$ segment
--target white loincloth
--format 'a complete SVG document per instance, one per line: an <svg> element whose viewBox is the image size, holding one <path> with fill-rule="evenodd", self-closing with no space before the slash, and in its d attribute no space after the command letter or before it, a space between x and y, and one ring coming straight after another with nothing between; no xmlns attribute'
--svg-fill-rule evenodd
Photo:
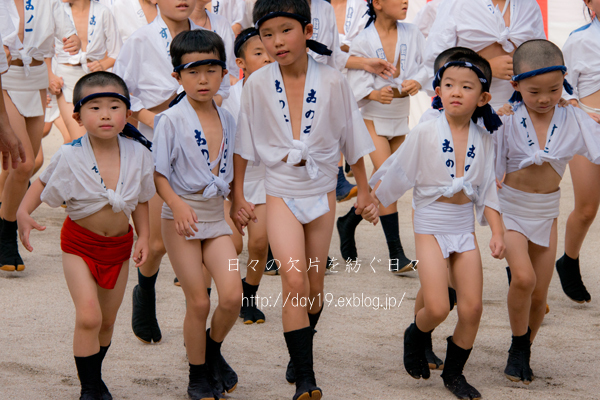
<svg viewBox="0 0 600 400"><path fill-rule="evenodd" d="M296 198L282 197L287 206L301 224L307 224L315 220L330 211L327 193L321 195L301 198Z"/></svg>
<svg viewBox="0 0 600 400"><path fill-rule="evenodd" d="M43 102L40 94L40 90L45 90L49 85L49 79L46 64L29 67L29 76L25 75L25 67L19 66L11 65L9 69L2 77L2 89L6 90L15 106L21 115L26 118L43 116L45 111L45 98Z"/></svg>
<svg viewBox="0 0 600 400"><path fill-rule="evenodd" d="M79 79L86 75L86 73L81 66L64 65L60 63L56 65L56 72L55 74L63 79L63 83L62 92L65 99L67 103L73 103L73 91L75 86Z"/></svg>

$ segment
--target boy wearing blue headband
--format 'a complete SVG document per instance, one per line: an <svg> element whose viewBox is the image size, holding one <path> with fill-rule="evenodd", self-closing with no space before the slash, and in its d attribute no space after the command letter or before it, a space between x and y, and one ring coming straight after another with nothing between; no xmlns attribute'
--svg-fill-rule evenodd
<svg viewBox="0 0 600 400"><path fill-rule="evenodd" d="M483 275L481 257L474 231L475 214L480 225L490 225L493 234L489 246L494 258L503 258L504 249L503 230L495 184L492 132L498 128L499 120L487 103L490 99L491 69L488 62L477 54L460 52L452 55L437 73L434 83L436 93L444 110L438 118L420 124L409 133L403 145L382 166L369 180L384 207L392 203L413 187L414 222L416 257L419 261L419 277L421 284L422 306L416 313L414 322L406 330L404 336L404 366L411 377L428 379L430 375L426 351L431 339L431 331L444 321L449 313L448 278L456 291L458 320L453 336L447 338L447 350L442 377L446 388L461 399L477 399L482 396L475 388L468 384L462 372L472 349L477 333L482 310ZM477 125L479 115L483 118L488 131Z"/></svg>
<svg viewBox="0 0 600 400"><path fill-rule="evenodd" d="M565 78L566 70L562 53L557 46L546 40L534 40L523 43L515 52L512 85L515 90L512 100L514 114L502 117L503 125L494 136L497 150L496 159L496 174L498 181L503 181L498 192L506 234L506 256L512 277L507 300L512 336L512 342L504 375L510 380L529 384L534 378L530 365L531 345L544 319L548 289L552 276L557 247L557 218L559 214L560 189L559 185L568 163L575 154L583 155L595 164L600 164L600 126L582 110L571 106L563 107L557 106L564 90L572 93L571 88Z"/></svg>
<svg viewBox="0 0 600 400"><path fill-rule="evenodd" d="M62 146L53 157L50 164L29 189L17 213L20 239L28 251L33 250L29 240L31 230L46 230L29 215L43 202L54 208L66 203L67 216L61 231L61 244L64 274L75 307L76 315L73 348L78 375L81 382L81 399L88 400L113 399L101 377L101 365L111 343L115 320L124 295L127 281L129 261L133 244L133 230L128 220L132 216L138 238L134 250L133 258L137 268L146 262L149 250L149 229L148 202L155 194L152 157L148 143L126 120L131 116L128 88L119 76L106 72L94 72L80 79L75 86L73 97L75 104L73 118L88 131L83 137Z"/></svg>
<svg viewBox="0 0 600 400"><path fill-rule="evenodd" d="M219 398L223 392L233 392L239 379L220 353L221 345L240 313L242 286L239 270L230 266L237 260L237 253L229 235L233 234L224 217L224 200L229 194L229 184L233 177L233 152L235 141L235 122L230 113L216 106L213 99L227 73L225 49L222 39L214 32L205 29L181 32L172 42L170 50L174 69L173 76L182 86L185 91L172 103L172 107L155 118L155 136L153 152L155 164L155 181L158 193L164 201L161 214L162 236L174 270L186 297L186 311L183 330L189 365L189 378L188 395L195 400ZM214 279L219 301L211 321L210 328L206 331L206 322L211 309L203 269L203 263Z"/></svg>
<svg viewBox="0 0 600 400"><path fill-rule="evenodd" d="M311 12L306 0L258 0L254 9L254 21L266 50L277 61L258 70L247 80L242 96L236 141L235 171L231 215L239 230L257 220L252 205L245 200L243 182L248 161L265 163L266 219L268 236L274 258L281 264L283 299L298 298L299 305L285 300L282 315L284 335L291 359L285 378L297 385L294 400L320 399L323 391L317 386L313 366L313 333L323 307L324 275L335 215L335 192L340 150L352 166L358 187L356 211L370 222L377 223L377 206L370 194L362 157L373 151L374 147L348 83L338 70L314 60L306 51L307 47L319 54L331 54L327 47L312 40Z"/></svg>

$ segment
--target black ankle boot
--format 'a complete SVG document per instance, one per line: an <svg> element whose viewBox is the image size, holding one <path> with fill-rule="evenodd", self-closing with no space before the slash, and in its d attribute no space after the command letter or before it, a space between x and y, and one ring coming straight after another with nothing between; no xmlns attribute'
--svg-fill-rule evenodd
<svg viewBox="0 0 600 400"><path fill-rule="evenodd" d="M9 271L23 271L25 267L24 263L19 253L18 246L18 229L17 222L0 219L0 270Z"/></svg>
<svg viewBox="0 0 600 400"><path fill-rule="evenodd" d="M290 384L294 384L296 381L296 377L293 363L290 358L286 371L286 379ZM317 332L315 328L319 320L321 314L323 310L323 306L316 314L308 313L310 327L313 329L313 333Z"/></svg>
<svg viewBox="0 0 600 400"><path fill-rule="evenodd" d="M251 285L246 282L246 278L242 278L243 292L243 297L242 306L240 312L239 317L244 319L244 324L263 323L265 322L265 316L263 312L257 307L256 295L259 285Z"/></svg>
<svg viewBox="0 0 600 400"><path fill-rule="evenodd" d="M404 336L404 354L403 359L405 368L409 375L416 379L428 379L430 376L430 372L426 354L427 341L430 340L430 333L420 331L416 325L416 323L412 323L405 331Z"/></svg>
<svg viewBox="0 0 600 400"><path fill-rule="evenodd" d="M513 382L517 382L521 381L528 386L534 379L530 364L531 345L530 338L531 330L528 328L527 334L520 336L513 336L506 367L504 372L506 377Z"/></svg>
<svg viewBox="0 0 600 400"><path fill-rule="evenodd" d="M100 352L93 355L85 357L74 357L79 378L81 385L81 391L80 400L101 400L103 399L100 393L100 389L101 375L100 371L102 359L102 354Z"/></svg>
<svg viewBox="0 0 600 400"><path fill-rule="evenodd" d="M107 352L110 346L110 344L107 346L100 346L100 384L99 389L101 397L102 400L112 400L113 398L108 389L101 376L101 367Z"/></svg>
<svg viewBox="0 0 600 400"><path fill-rule="evenodd" d="M296 392L292 400L320 400L322 396L322 390L316 386L316 381L313 366L313 343L314 329L308 325L308 327L289 332L284 332L284 335L290 356L293 363L296 376Z"/></svg>
<svg viewBox="0 0 600 400"><path fill-rule="evenodd" d="M468 359L472 349L465 350L458 346L453 342L452 337L447 337L447 349L446 360L444 366L444 370L441 375L443 379L445 387L459 399L480 399L481 395L476 389L467 382L463 374L463 369Z"/></svg>
<svg viewBox="0 0 600 400"><path fill-rule="evenodd" d="M457 304L457 295L455 289L448 287L449 300L450 306L450 311L454 310L453 309Z"/></svg>
<svg viewBox="0 0 600 400"><path fill-rule="evenodd" d="M428 364L430 370L444 370L444 364L442 360L435 355L432 348L432 331L424 333L428 336L425 343L425 353Z"/></svg>
<svg viewBox="0 0 600 400"><path fill-rule="evenodd" d="M353 206L346 215L338 218L336 225L340 239L340 249L343 260L346 261L349 259L354 262L357 258L357 252L355 240L355 232L356 228L362 220L362 216L355 213L356 210Z"/></svg>
<svg viewBox="0 0 600 400"><path fill-rule="evenodd" d="M406 257L400 239L399 232L398 213L396 212L392 214L380 216L381 225L384 231L388 248L390 261L389 263L391 272L396 273L402 273L412 271L412 261Z"/></svg>
<svg viewBox="0 0 600 400"><path fill-rule="evenodd" d="M269 244L268 249L268 255L265 267L264 274L267 275L279 275L279 268L280 264L274 258Z"/></svg>
<svg viewBox="0 0 600 400"><path fill-rule="evenodd" d="M216 388L220 394L224 392L230 393L234 391L238 382L238 377L234 370L229 365L221 354L221 348L222 342L215 342L210 336L210 327L206 332L206 364L210 372L212 377L216 382Z"/></svg>
<svg viewBox="0 0 600 400"><path fill-rule="evenodd" d="M214 386L214 382L211 377L207 365L206 364L196 365L189 364L189 382L187 391L189 397L193 400L219 400L220 394Z"/></svg>
<svg viewBox="0 0 600 400"><path fill-rule="evenodd" d="M154 289L150 290L142 288L139 284L134 287L132 296L133 298L132 325L132 329L136 337L141 341L148 344L152 342L157 343L161 341L162 337L156 316L156 297Z"/></svg>
<svg viewBox="0 0 600 400"><path fill-rule="evenodd" d="M591 296L587 290L582 280L580 271L579 258L573 259L566 255L566 252L556 263L556 269L559 276L562 288L564 292L569 298L578 303L591 302Z"/></svg>

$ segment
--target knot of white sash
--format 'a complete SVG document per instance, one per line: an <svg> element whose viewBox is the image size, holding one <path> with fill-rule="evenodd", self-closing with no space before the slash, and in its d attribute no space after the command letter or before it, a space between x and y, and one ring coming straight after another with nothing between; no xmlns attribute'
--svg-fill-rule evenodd
<svg viewBox="0 0 600 400"><path fill-rule="evenodd" d="M315 179L317 176L319 170L313 158L309 154L309 148L305 143L298 140L293 140L292 143L294 149L289 152L287 158L287 163L295 165L299 163L303 160L305 160L307 170L308 174L311 179Z"/></svg>
<svg viewBox="0 0 600 400"><path fill-rule="evenodd" d="M444 190L443 196L449 198L450 198L461 191L465 190L464 191L467 196L473 196L474 192L473 188L470 182L464 180L464 177L454 178L452 182L452 186L447 186Z"/></svg>
<svg viewBox="0 0 600 400"><path fill-rule="evenodd" d="M229 184L219 177L213 175L211 182L205 187L203 194L203 198L215 198L221 196L225 197L230 193Z"/></svg>
<svg viewBox="0 0 600 400"><path fill-rule="evenodd" d="M519 169L527 167L534 164L541 165L545 162L549 162L557 160L557 158L550 156L546 152L542 150L538 150L533 154L529 157L523 160L519 165Z"/></svg>
<svg viewBox="0 0 600 400"><path fill-rule="evenodd" d="M114 213L119 213L124 211L127 205L125 201L121 195L116 193L115 191L111 189L107 189L106 194L107 200L108 198L108 202L112 207L112 209Z"/></svg>
<svg viewBox="0 0 600 400"><path fill-rule="evenodd" d="M33 59L27 52L23 50L19 50L19 57L23 63L25 76L28 77L30 73L30 66L33 60Z"/></svg>
<svg viewBox="0 0 600 400"><path fill-rule="evenodd" d="M80 64L85 72L88 73L90 72L87 66L87 52L80 51L80 52L76 54L69 57L68 59L68 63L72 65L76 65Z"/></svg>
<svg viewBox="0 0 600 400"><path fill-rule="evenodd" d="M502 47L504 51L508 53L512 53L512 52L515 48L514 44L509 40L510 33L510 28L506 27L501 33L498 39L497 43L499 43Z"/></svg>

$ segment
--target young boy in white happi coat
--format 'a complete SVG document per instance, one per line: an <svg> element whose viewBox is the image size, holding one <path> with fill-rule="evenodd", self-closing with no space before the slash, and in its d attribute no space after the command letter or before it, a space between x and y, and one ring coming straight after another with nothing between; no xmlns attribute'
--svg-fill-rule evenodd
<svg viewBox="0 0 600 400"><path fill-rule="evenodd" d="M245 324L260 323L265 323L265 314L257 307L256 294L267 263L268 249L266 218L265 165L261 163L257 166L248 165L245 173L244 190L245 199L255 206L253 210L258 219L256 223L248 225L248 260L246 277L242 279L243 289L243 300L240 315ZM273 61L260 39L258 31L254 27L243 30L236 39L235 46L236 63L244 74L244 78L231 87L229 98L223 101L223 108L229 111L237 122L240 110L243 87L248 78L255 72ZM243 239L229 216L231 202L226 200L225 205L226 218L233 231L232 238L239 254L243 246Z"/></svg>
<svg viewBox="0 0 600 400"><path fill-rule="evenodd" d="M212 12L215 14L224 16L228 20L236 38L240 34L243 28L242 23L246 10L246 4L245 0L211 0Z"/></svg>
<svg viewBox="0 0 600 400"><path fill-rule="evenodd" d="M358 185L357 212L370 222L377 223L377 206L368 191L366 174L362 157L374 149L348 83L339 71L316 61L305 52L307 47L324 54L328 48L311 40L312 30L310 9L305 0L258 0L254 9L254 20L267 52L277 61L255 72L247 81L243 92L236 140L235 171L232 191L233 197L231 215L239 230L257 219L250 204L245 200L243 186L247 162L263 162L266 167L265 187L267 195L267 231L274 258L281 263L283 298L300 297L306 305L295 307L289 302L284 305L282 318L284 335L291 359L288 368L294 370L296 390L293 400L321 399L322 391L317 387L313 367L313 332L322 311L325 267L335 216L335 194L337 165L341 151L352 166Z"/></svg>
<svg viewBox="0 0 600 400"><path fill-rule="evenodd" d="M14 271L22 271L26 267L18 251L16 213L26 191L35 166L35 159L40 147L43 133L46 102L46 90L49 85L50 60L54 53L54 38L58 36L63 42L65 51L75 55L79 50L81 44L74 27L65 12L58 7L54 7L52 0L18 0L5 2L14 27L18 27L14 43L23 44L19 47L10 47L11 57L10 68L2 77L2 91L10 125L24 146L27 160L8 172L1 195L0 222L0 267L5 270Z"/></svg>
<svg viewBox="0 0 600 400"><path fill-rule="evenodd" d="M409 189L414 188L413 197L415 244L424 306L416 314L414 322L406 330L404 336L404 365L408 373L415 379L431 377L426 352L432 330L444 321L449 314L448 277L456 291L458 307L458 321L453 335L447 338L447 351L442 376L445 387L460 399L479 399L482 395L467 382L462 372L471 352L477 333L482 311L483 272L480 252L474 232L475 216L481 226L489 224L492 231L492 238L489 245L493 257L501 259L504 253L503 231L495 185L493 133L502 124L489 105L490 96L491 68L486 60L475 54L459 52L448 58L448 62L437 72L435 80L436 93L440 98L445 111L437 118L418 125L410 132L404 144L383 165L370 180L378 199L385 205L393 203ZM486 129L477 125L478 117L483 117Z"/></svg>
<svg viewBox="0 0 600 400"><path fill-rule="evenodd" d="M392 78L384 79L374 74L359 70L348 70L347 76L376 149L370 156L376 171L402 144L406 135L409 131L408 120L410 112L410 95L416 95L426 82L428 75L423 63L422 51L425 45L425 39L414 24L399 22L405 19L408 8L408 0L368 0L368 8L370 17L366 27L354 40L350 49L350 54L357 57L386 59L396 67ZM412 262L404 253L399 233L397 204L393 203L387 207L379 206L381 225L384 231L389 254L389 270L395 273L403 273L412 270ZM338 219L337 227L340 238L341 253L344 260L356 260L358 255L355 243L354 232L361 219L351 208L348 214Z"/></svg>
<svg viewBox="0 0 600 400"><path fill-rule="evenodd" d="M137 30L150 23L156 18L158 11L156 0L115 0L111 8L115 21L115 22L123 43Z"/></svg>
<svg viewBox="0 0 600 400"><path fill-rule="evenodd" d="M116 74L122 77L130 89L133 115L139 122L139 131L152 141L155 116L166 109L175 98L180 85L172 75L173 68L170 55L170 45L174 37L181 32L189 30L202 29L189 18L194 8L194 2L187 0L157 0L159 13L153 22L135 31L124 44L117 58L113 69ZM150 252L147 263L143 267L138 269L138 285L134 287L133 294L132 329L136 337L145 343L160 342L162 335L156 316L155 286L162 258L166 252L161 233L161 211L163 200L157 195L150 202ZM229 95L229 81L225 79L215 97L218 105Z"/></svg>
<svg viewBox="0 0 600 400"><path fill-rule="evenodd" d="M233 155L236 125L230 113L216 106L213 99L227 73L223 40L215 33L205 30L181 32L171 43L171 54L175 77L185 90L172 107L156 117L154 146L155 178L158 193L165 200L161 216L163 239L173 267L186 297L186 313L184 323L184 336L190 371L188 393L192 399L218 398L225 392L231 393L237 385L237 375L225 361L220 351L222 343L235 322L240 311L242 287L239 270L230 267L237 259L237 253L229 236L233 233L224 218L224 200L229 194L229 184L233 177ZM213 277L218 293L218 304L211 321L210 328L206 331L206 322L211 308L203 272L203 263Z"/></svg>
<svg viewBox="0 0 600 400"><path fill-rule="evenodd" d="M552 275L557 246L557 218L559 214L560 190L559 186L568 162L577 154L582 155L595 164L600 164L600 126L582 110L573 106L557 107L563 92L563 85L568 94L573 92L564 77L567 71L561 51L557 46L546 40L532 40L521 45L514 54L514 76L511 81L516 92L511 99L515 102L513 115L502 117L503 126L494 136L497 150L496 157L496 177L501 183L498 195L506 232L506 256L512 276L507 299L512 338L507 364L504 373L509 380L529 384L534 378L530 365L531 345L539 330L545 315L547 294Z"/></svg>
<svg viewBox="0 0 600 400"><path fill-rule="evenodd" d="M134 233L129 221L132 216L138 239L134 248L133 259L137 268L147 260L149 233L148 202L155 193L152 156L149 144L136 129L125 123L131 114L128 88L118 76L107 72L95 72L79 80L74 89L75 107L73 117L88 130L83 137L61 147L53 157L49 165L29 189L18 211L19 232L22 243L29 251L33 251L29 238L31 230L46 230L29 216L43 201L52 207L58 207L65 203L67 215L61 231L61 244L64 276L75 307L75 330L73 338L73 350L79 378L81 382L81 400L104 400L113 399L101 376L102 363L111 343L115 321L126 287Z"/></svg>

